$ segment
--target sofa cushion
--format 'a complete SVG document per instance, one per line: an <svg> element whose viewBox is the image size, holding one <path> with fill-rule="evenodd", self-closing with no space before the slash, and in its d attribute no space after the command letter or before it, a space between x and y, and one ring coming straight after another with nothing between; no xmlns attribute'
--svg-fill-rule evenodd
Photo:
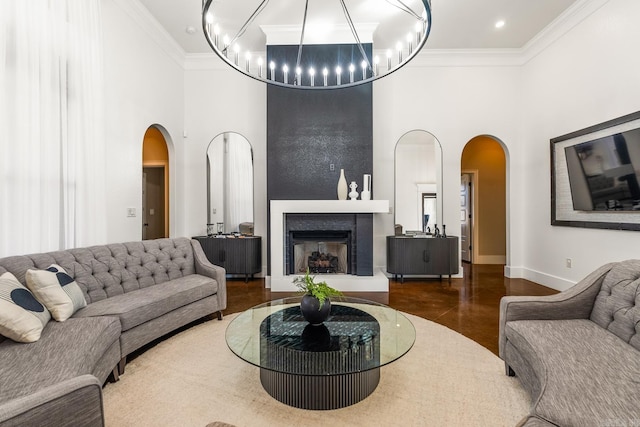
<svg viewBox="0 0 640 427"><path fill-rule="evenodd" d="M90 304L76 313L73 317L114 316L119 317L123 332L146 322L159 317L178 308L215 294L219 288L216 280L200 275L193 274L188 276L173 280L141 290L130 292Z"/></svg>
<svg viewBox="0 0 640 427"><path fill-rule="evenodd" d="M1 380L0 395L0 402L27 395L45 387L84 374L91 374L101 358L113 344L118 342L120 334L120 325L117 318L109 317L78 319L71 318L64 322L49 322L43 331L39 341L31 344L16 343L8 340L0 343L0 376Z"/></svg>
<svg viewBox="0 0 640 427"><path fill-rule="evenodd" d="M0 277L0 334L17 342L28 343L37 341L40 337L44 327L50 319L50 313L32 294L29 290L25 287L10 272L5 272Z"/></svg>
<svg viewBox="0 0 640 427"><path fill-rule="evenodd" d="M540 380L541 388L540 396L534 396L533 411L537 416L552 423L564 426L627 425L632 420L640 420L640 407L632 396L640 396L640 352L616 336L588 319L569 320L525 320L508 322L504 328L509 343L521 352L533 352L528 357Z"/></svg>
<svg viewBox="0 0 640 427"><path fill-rule="evenodd" d="M50 311L52 317L57 321L64 321L79 309L87 305L83 295L82 291L78 285L66 272L63 268L55 264L51 264L46 270L39 270L29 269L26 273L26 280L27 286L38 300Z"/></svg>
<svg viewBox="0 0 640 427"><path fill-rule="evenodd" d="M591 315L591 320L616 335L640 351L640 260L628 260L616 264L604 278L600 291L596 298Z"/></svg>

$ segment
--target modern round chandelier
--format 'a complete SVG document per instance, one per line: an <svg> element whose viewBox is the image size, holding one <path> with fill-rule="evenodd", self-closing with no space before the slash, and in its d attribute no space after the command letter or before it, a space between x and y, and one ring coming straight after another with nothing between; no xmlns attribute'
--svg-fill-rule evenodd
<svg viewBox="0 0 640 427"><path fill-rule="evenodd" d="M215 53L225 62L238 71L257 80L273 85L299 89L333 89L350 87L370 82L393 73L415 57L425 44L431 28L431 0L203 0L202 26L207 41Z"/></svg>

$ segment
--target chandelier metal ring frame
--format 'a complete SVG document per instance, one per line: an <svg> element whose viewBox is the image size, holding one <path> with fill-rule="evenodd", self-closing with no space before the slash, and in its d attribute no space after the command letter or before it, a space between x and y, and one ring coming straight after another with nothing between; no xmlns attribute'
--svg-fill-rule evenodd
<svg viewBox="0 0 640 427"><path fill-rule="evenodd" d="M345 20L353 37L353 41L362 57L361 65L362 73L355 73L355 64L351 64L343 70L339 64L331 71L325 66L321 71L311 67L307 70L301 70L300 64L305 38L309 0L305 0L304 14L302 20L297 58L292 79L288 79L289 68L286 64L282 66L283 76L282 80L277 79L274 70L277 65L272 60L268 65L262 56L254 57L253 52L247 51L242 64L238 42L256 19L267 7L269 0L261 0L259 5L231 38L227 35L221 38L221 31L215 20L215 12L213 4L219 0L203 0L202 25L205 37L212 50L225 62L236 70L252 78L265 83L278 86L299 89L313 89L317 90L345 88L365 84L389 75L402 67L417 55L427 41L431 27L431 0L421 0L424 10L418 13L401 0L378 0L389 4L412 16L415 20L414 28L407 34L405 42L396 42L397 62L394 61L392 48L386 50L386 64L380 64L379 54L370 60L366 53L348 9L344 0L321 0L326 2L331 1L339 1L345 16ZM302 72L307 72L309 76L309 84L303 84L301 77ZM315 74L322 75L322 80L315 84ZM343 71L348 72L348 78L341 79ZM333 75L334 79L329 79L329 74ZM266 46L264 54L266 58Z"/></svg>

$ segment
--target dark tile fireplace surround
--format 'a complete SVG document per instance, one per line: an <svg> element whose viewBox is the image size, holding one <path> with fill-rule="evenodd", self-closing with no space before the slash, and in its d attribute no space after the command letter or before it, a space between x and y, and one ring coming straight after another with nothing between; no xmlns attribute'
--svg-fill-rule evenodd
<svg viewBox="0 0 640 427"><path fill-rule="evenodd" d="M347 181L355 181L361 189L363 174L371 174L373 170L372 87L371 83L350 88L331 90L296 90L267 85L267 151L268 249L271 241L270 204L271 200L336 200L340 169L344 169ZM319 214L286 214L285 219L285 272L291 274L290 234L300 231L323 232L348 232L349 252L348 257L350 274L363 275L373 275L373 214ZM307 46L304 52L316 61L347 61L359 55L356 45L334 45L330 46ZM268 60L273 59L278 63L295 61L298 46L268 46ZM269 276L271 273L271 254L269 249L267 253ZM371 45L366 52L370 54Z"/></svg>

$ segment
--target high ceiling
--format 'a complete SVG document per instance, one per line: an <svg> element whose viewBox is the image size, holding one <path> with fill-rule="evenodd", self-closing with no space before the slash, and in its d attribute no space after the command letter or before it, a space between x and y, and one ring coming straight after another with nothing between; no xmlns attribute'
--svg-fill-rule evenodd
<svg viewBox="0 0 640 427"><path fill-rule="evenodd" d="M521 48L574 3L581 0L432 0L432 27L430 36L426 44L425 49L468 49ZM210 53L211 51L202 33L201 16L202 0L139 0L187 53ZM252 12L261 2L257 0L214 0L214 7L227 7L233 13L240 16L231 17L241 23L247 19L246 12L241 12L241 5L246 5ZM375 10L386 6L395 0L346 0L347 7L351 8L360 3L365 3L365 9ZM302 4L301 0L289 0L291 7L280 16L295 17L297 23L302 21L294 7ZM354 22L373 22L376 17L375 12L371 18L361 17L353 17ZM310 9L318 2L338 2L338 0L310 0ZM498 30L495 25L500 20L504 20L504 26ZM285 0L271 0L271 4L276 6ZM192 35L186 30L190 27L196 30ZM395 41L388 40L388 45L393 45ZM410 4L410 0L403 1Z"/></svg>

